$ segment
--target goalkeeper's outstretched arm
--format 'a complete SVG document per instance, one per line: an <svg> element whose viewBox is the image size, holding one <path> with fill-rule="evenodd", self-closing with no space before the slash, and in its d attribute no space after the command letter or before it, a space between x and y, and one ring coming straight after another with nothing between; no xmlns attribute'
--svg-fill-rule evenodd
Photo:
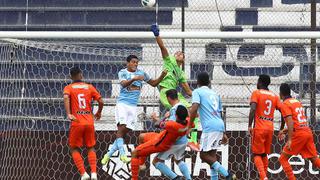
<svg viewBox="0 0 320 180"><path fill-rule="evenodd" d="M160 36L159 30L160 32L158 25L154 24L151 26L151 30L156 38L156 41L160 49L162 54L162 58L165 58L169 56L169 54L167 48L166 48L162 39Z"/></svg>

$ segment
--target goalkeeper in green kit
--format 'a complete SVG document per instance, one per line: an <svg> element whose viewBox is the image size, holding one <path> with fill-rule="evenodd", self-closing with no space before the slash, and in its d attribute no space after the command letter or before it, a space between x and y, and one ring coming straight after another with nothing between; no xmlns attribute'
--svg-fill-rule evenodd
<svg viewBox="0 0 320 180"><path fill-rule="evenodd" d="M187 95L192 96L192 91L189 86L187 82L185 74L181 68L182 64L184 63L185 57L183 52L179 51L175 52L174 56L169 55L168 51L163 42L160 36L159 29L158 25L154 24L150 27L153 33L156 38L156 41L161 51L164 64L162 68L167 70L167 74L159 84L160 96L160 100L163 106L168 110L172 107L171 106L168 101L166 95L166 91L172 89L176 89L180 84ZM188 145L192 150L199 151L199 145L197 141L197 130L199 121L197 117L195 123L195 128L191 131ZM180 102L185 106L189 108L191 105L185 98L181 93L178 93L178 98Z"/></svg>

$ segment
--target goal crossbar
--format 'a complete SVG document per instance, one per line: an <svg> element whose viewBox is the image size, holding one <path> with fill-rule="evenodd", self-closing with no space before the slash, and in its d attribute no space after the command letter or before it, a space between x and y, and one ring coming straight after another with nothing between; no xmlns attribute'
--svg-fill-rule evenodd
<svg viewBox="0 0 320 180"><path fill-rule="evenodd" d="M19 39L23 38L28 39L80 39L111 39L122 38L131 39L154 38L152 32L138 32L128 31L124 32L108 31L94 31L96 32L88 31L25 31L0 31L0 38L14 38ZM285 32L281 31L265 32L262 31L258 32L210 32L206 31L202 32L189 31L187 32L161 32L161 37L167 39L207 39L236 38L259 39L303 39L320 38L320 31L291 31Z"/></svg>

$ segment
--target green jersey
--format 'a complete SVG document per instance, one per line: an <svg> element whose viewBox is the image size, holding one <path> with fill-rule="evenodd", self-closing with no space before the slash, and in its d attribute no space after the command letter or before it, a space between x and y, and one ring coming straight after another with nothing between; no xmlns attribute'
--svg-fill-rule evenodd
<svg viewBox="0 0 320 180"><path fill-rule="evenodd" d="M168 71L167 74L160 83L159 85L162 87L170 89L176 89L180 82L181 83L187 82L185 75L185 74L182 70L177 64L176 60L174 56L169 56L163 59L164 63L163 68L167 70Z"/></svg>

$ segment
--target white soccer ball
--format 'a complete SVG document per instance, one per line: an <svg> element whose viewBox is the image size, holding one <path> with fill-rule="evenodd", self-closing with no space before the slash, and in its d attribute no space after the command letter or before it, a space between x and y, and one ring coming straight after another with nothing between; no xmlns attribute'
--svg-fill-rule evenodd
<svg viewBox="0 0 320 180"><path fill-rule="evenodd" d="M154 7L155 3L156 5L156 0L141 0L141 2L142 6L147 7L149 8Z"/></svg>

